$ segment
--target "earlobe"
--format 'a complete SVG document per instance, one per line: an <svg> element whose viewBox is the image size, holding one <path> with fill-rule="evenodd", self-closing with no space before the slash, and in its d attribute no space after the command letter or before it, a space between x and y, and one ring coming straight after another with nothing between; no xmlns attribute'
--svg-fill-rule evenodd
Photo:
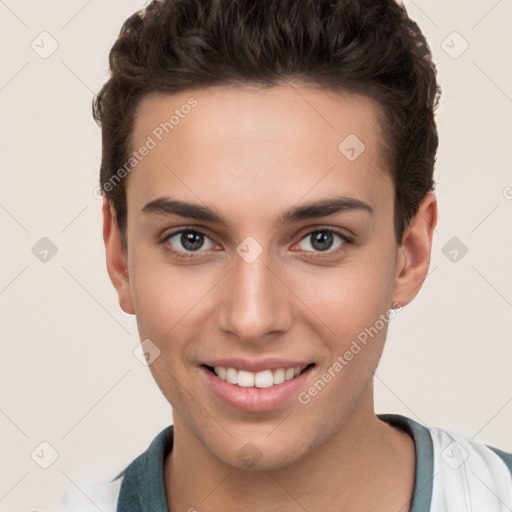
<svg viewBox="0 0 512 512"><path fill-rule="evenodd" d="M404 306L413 300L419 291L426 277L429 268L434 229L437 223L437 201L433 192L429 192L422 201L415 216L411 220L404 234L402 242L397 251L397 260L394 291L393 296L393 302Z"/></svg>
<svg viewBox="0 0 512 512"><path fill-rule="evenodd" d="M134 314L134 310L129 277L127 259L127 255L124 249L116 220L115 211L111 203L105 198L102 205L103 217L103 237L105 245L107 270L111 280L118 294L120 306L127 314Z"/></svg>

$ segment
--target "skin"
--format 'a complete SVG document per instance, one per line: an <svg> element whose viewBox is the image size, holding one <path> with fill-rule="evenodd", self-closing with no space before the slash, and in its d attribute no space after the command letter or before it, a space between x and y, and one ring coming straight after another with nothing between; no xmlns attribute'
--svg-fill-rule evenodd
<svg viewBox="0 0 512 512"><path fill-rule="evenodd" d="M222 357L302 359L316 363L307 377L305 390L324 374L360 334L396 303L405 306L414 298L426 277L437 216L436 197L429 192L406 230L401 245L396 244L393 227L394 186L385 164L377 103L361 96L336 94L290 82L266 90L249 87L214 87L171 95L153 94L141 100L134 129L134 148L140 147L155 128L192 96L199 104L131 171L126 184L128 212L126 253L123 249L113 210L106 200L103 205L107 267L123 310L136 316L141 339L150 339L161 352L149 368L173 410L175 433L173 452L165 460L165 481L169 510L285 510L408 511L414 486L415 456L412 438L375 417L372 379L383 349L388 324L305 406L294 398L274 410L259 413L235 410L220 400L199 375L199 362ZM373 214L361 209L285 224L277 222L281 211L336 195L354 197L372 206ZM165 196L210 207L227 219L228 225L142 211L147 203ZM165 236L183 227L198 229L207 235L199 251L187 251L177 236L162 242ZM367 148L355 161L349 161L337 148L349 134L356 134ZM311 233L333 229L353 238L351 244L334 234L332 248L320 252L312 242ZM256 239L263 252L253 263L246 263L235 250L248 235ZM248 442L253 444L260 455L253 467L247 469L239 455ZM189 255L179 260L166 246Z"/></svg>

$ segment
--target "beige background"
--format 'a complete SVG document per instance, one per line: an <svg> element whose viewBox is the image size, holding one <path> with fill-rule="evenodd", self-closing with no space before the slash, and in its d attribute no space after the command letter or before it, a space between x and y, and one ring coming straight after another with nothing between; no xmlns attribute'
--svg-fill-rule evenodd
<svg viewBox="0 0 512 512"><path fill-rule="evenodd" d="M1 142L0 228L2 233L0 276L0 333L3 356L0 361L0 510L9 512L43 506L66 488L108 479L137 456L161 429L171 422L171 412L147 370L132 354L138 340L134 319L121 312L105 269L101 232L100 201L94 197L100 158L100 132L91 117L91 99L107 76L107 55L125 18L144 4L138 0L70 0L66 1L0 0L0 32L2 55L0 74ZM437 170L440 219L433 250L431 271L417 299L397 315L390 328L387 347L376 378L377 411L402 413L428 426L438 426L512 451L512 342L512 123L512 72L510 64L512 4L511 0L417 0L405 3L428 37L437 62L444 94L438 115L441 142ZM44 264L32 253L32 247L43 237L49 238L59 251ZM442 251L453 236L466 246L469 252L453 263ZM31 452L51 454L51 449L39 444L47 441L60 455L48 469L42 469L31 457ZM51 36L38 36L46 30L60 46L45 60L30 45L35 40L39 52L51 49Z"/></svg>

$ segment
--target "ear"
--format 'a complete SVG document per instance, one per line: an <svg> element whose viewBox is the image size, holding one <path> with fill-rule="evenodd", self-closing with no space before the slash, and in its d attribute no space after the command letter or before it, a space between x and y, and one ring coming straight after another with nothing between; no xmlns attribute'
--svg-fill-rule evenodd
<svg viewBox="0 0 512 512"><path fill-rule="evenodd" d="M103 212L103 236L106 252L106 260L108 273L113 284L118 294L120 306L127 314L134 314L133 302L131 293L127 261L127 255L123 247L119 231L116 220L115 211L111 203L104 197L102 210Z"/></svg>
<svg viewBox="0 0 512 512"><path fill-rule="evenodd" d="M433 192L428 192L426 196L421 203L415 216L411 219L402 239L402 243L397 250L397 261L393 301L402 307L412 301L419 291L426 277L429 268L434 229L437 223L437 201Z"/></svg>

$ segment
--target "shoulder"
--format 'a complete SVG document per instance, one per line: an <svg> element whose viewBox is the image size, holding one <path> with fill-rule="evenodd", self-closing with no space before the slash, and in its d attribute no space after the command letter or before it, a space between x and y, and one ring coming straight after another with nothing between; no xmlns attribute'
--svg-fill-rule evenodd
<svg viewBox="0 0 512 512"><path fill-rule="evenodd" d="M103 512L116 512L121 485L124 478L125 470L106 483L85 486L78 488L71 485L65 493L50 505L48 509L29 510L25 512L98 512L99 510Z"/></svg>
<svg viewBox="0 0 512 512"><path fill-rule="evenodd" d="M51 503L50 508L26 511L26 512L117 512L117 510L141 510L141 504L149 504L151 510L164 510L166 501L163 477L163 461L167 453L171 451L173 443L173 424L161 431L153 440L146 451L137 456L129 465L109 481L105 483L78 487L72 484L58 502ZM158 504L154 508L152 504Z"/></svg>
<svg viewBox="0 0 512 512"><path fill-rule="evenodd" d="M410 512L466 512L470 511L501 512L508 510L512 511L512 454L508 453L470 438L439 428L427 427L407 417L394 414L379 414L379 418L407 432L414 439L416 455L416 467L415 488Z"/></svg>
<svg viewBox="0 0 512 512"><path fill-rule="evenodd" d="M461 503L467 507L463 510L486 510L499 511L512 508L512 454L503 451L475 440L438 428L428 428L432 440L433 456L433 479L432 510L459 510Z"/></svg>

